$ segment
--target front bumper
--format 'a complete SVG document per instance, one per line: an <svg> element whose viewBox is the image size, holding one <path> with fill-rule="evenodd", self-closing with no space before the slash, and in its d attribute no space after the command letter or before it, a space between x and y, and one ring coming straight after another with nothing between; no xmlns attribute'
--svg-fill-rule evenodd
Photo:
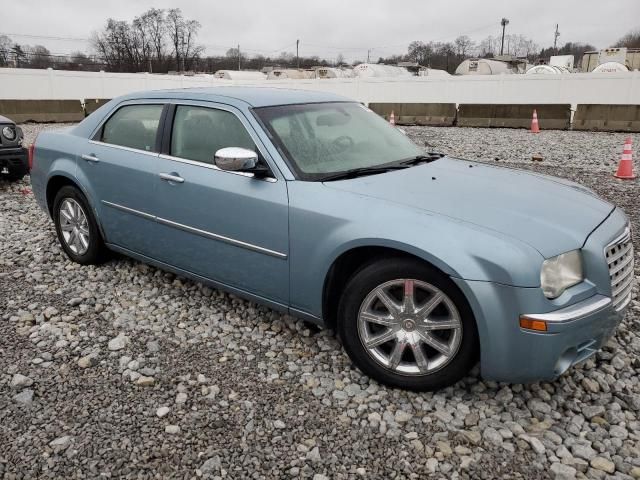
<svg viewBox="0 0 640 480"><path fill-rule="evenodd" d="M568 307L541 314L526 314L530 318L537 318L547 321L548 331L540 332L521 328L518 320L523 311L522 305L536 305L539 289L513 287L485 282L456 281L460 287L472 301L472 308L476 316L481 344L481 373L484 379L514 383L524 383L555 379L573 365L585 360L602 347L613 334L626 313L626 307L616 311L612 306L611 298L600 294L595 294ZM482 298L482 304L478 303L477 298Z"/></svg>
<svg viewBox="0 0 640 480"><path fill-rule="evenodd" d="M626 230L628 219L620 210L614 210L606 220L591 234L582 247L585 281L569 289L556 299L550 300L544 297L541 288L516 287L488 282L453 279L468 299L475 316L480 342L482 376L487 379L515 383L523 383L544 380L553 380L573 365L586 359L600 349L614 333L617 326L623 320L629 302L617 302L617 309L612 302L612 288L609 268L604 251ZM522 315L547 322L547 331L541 332L521 328L519 320Z"/></svg>
<svg viewBox="0 0 640 480"><path fill-rule="evenodd" d="M0 148L0 171L5 168L17 171L22 171L27 173L29 169L28 162L28 153L26 148L19 147L21 148Z"/></svg>
<svg viewBox="0 0 640 480"><path fill-rule="evenodd" d="M542 342L550 344L547 348L552 360L557 357L553 370L553 377L559 376L572 366L585 360L601 348L614 333L615 329L623 318L626 308L614 311L612 299L602 295L595 295L587 299L559 310L544 314L525 314L527 318L545 322L548 329L543 335L553 335ZM530 331L524 331L528 333L535 333Z"/></svg>

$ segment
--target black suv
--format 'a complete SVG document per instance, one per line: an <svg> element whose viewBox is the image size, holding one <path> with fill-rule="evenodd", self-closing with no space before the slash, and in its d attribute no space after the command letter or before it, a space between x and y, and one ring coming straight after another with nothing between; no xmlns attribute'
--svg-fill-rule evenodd
<svg viewBox="0 0 640 480"><path fill-rule="evenodd" d="M20 127L17 127L14 122L7 118L0 115L0 179L5 179L11 181L17 181L24 177L29 171L28 156L27 149L22 146L23 138L23 133Z"/></svg>

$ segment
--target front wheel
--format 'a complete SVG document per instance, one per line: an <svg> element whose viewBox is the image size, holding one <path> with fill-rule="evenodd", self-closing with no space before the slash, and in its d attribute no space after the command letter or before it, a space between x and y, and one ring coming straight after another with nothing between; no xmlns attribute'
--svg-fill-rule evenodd
<svg viewBox="0 0 640 480"><path fill-rule="evenodd" d="M386 385L419 391L434 390L448 386L460 380L477 361L478 337L474 318L466 299L450 279L438 271L417 261L405 259L389 259L368 265L359 271L349 281L339 304L338 331L346 351L356 366L370 377Z"/></svg>

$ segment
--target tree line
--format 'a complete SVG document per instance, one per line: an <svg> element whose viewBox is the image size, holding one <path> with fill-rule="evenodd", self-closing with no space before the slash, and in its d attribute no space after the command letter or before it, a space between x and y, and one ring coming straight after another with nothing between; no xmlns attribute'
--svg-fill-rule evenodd
<svg viewBox="0 0 640 480"><path fill-rule="evenodd" d="M42 45L21 45L0 34L0 66L15 66L19 68L53 68L75 70L102 70L116 72L143 72L166 73L172 71L184 71L213 72L223 69L235 70L239 68L257 70L270 66L286 68L347 65L341 53L334 59L325 59L318 56L302 56L298 58L292 52L283 52L276 56L250 55L237 48L229 48L224 55L206 55L204 46L196 42L202 25L196 20L186 18L179 8L169 9L152 8L130 21L109 19L101 30L93 33L90 39L93 54L88 54L77 51L70 54L54 54ZM568 42L556 49L552 47L541 48L532 40L522 35L510 34L504 38L489 36L477 42L465 35L459 36L452 42L414 41L410 43L406 53L377 58L378 63L395 64L402 62L410 62L429 67L446 70L453 74L458 64L470 56L488 58L496 56L503 50L504 54L526 59L531 63L548 60L551 55L574 55L577 63L585 51L595 50L594 46L587 43ZM627 33L614 46L640 48L640 30ZM354 60L350 65L362 64L362 60Z"/></svg>

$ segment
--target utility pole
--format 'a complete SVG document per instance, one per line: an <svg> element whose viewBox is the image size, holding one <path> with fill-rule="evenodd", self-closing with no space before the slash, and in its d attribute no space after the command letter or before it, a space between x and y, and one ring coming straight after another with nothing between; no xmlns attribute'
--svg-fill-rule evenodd
<svg viewBox="0 0 640 480"><path fill-rule="evenodd" d="M559 29L558 31L559 26L557 23L554 35L554 53L556 54L558 53L557 46L557 41L560 34Z"/></svg>
<svg viewBox="0 0 640 480"><path fill-rule="evenodd" d="M500 55L502 56L504 52L504 43L505 31L506 25L510 24L509 23L509 20L506 18L502 18L501 23L502 29L502 33L501 48Z"/></svg>
<svg viewBox="0 0 640 480"><path fill-rule="evenodd" d="M238 52L238 71L242 70L241 69L241 54L240 45L239 43L237 48Z"/></svg>
<svg viewBox="0 0 640 480"><path fill-rule="evenodd" d="M299 53L299 45L300 39L296 40L296 58L297 66L298 70L300 68Z"/></svg>
<svg viewBox="0 0 640 480"><path fill-rule="evenodd" d="M368 49L367 52L367 63L370 63L370 57L371 49Z"/></svg>

